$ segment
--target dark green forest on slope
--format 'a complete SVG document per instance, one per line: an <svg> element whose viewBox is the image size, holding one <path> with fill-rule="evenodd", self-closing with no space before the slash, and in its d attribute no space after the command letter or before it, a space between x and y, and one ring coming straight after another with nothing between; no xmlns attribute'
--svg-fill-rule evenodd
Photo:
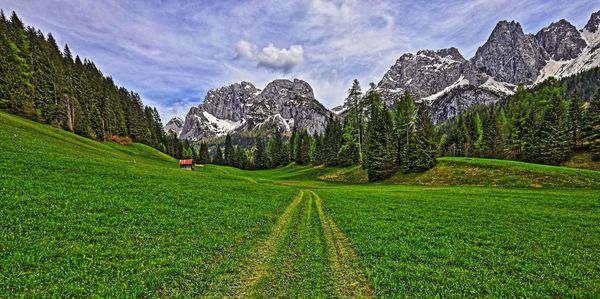
<svg viewBox="0 0 600 299"><path fill-rule="evenodd" d="M162 125L158 111L154 108L145 106L137 93L116 85L110 76L106 76L89 60L72 54L67 44L61 52L52 34L45 35L38 29L24 25L14 11L9 18L0 11L0 109L43 123L67 130L92 139L107 141L112 140L120 143L141 142L176 157L192 156L192 150L188 142L181 142L172 134L165 134L162 129Z"/></svg>

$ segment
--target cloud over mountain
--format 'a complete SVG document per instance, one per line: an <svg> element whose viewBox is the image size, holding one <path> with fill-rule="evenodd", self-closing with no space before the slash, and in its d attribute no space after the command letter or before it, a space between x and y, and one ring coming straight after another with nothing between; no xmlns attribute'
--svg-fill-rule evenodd
<svg viewBox="0 0 600 299"><path fill-rule="evenodd" d="M257 66L275 70L279 70L287 73L288 72L297 65L301 64L304 60L304 48L300 45L292 45L288 48L278 48L273 43L269 43L258 52L256 44L254 44L245 40L240 40L236 45L236 49L238 56L250 60L257 61Z"/></svg>

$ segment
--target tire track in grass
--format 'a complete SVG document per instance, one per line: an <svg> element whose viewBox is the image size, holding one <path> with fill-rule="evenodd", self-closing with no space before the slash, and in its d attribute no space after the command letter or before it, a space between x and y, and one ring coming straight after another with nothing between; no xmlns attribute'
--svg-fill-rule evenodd
<svg viewBox="0 0 600 299"><path fill-rule="evenodd" d="M329 260L333 282L333 286L336 292L337 296L344 298L373 298L375 294L373 289L368 282L366 276L358 264L356 254L347 238L330 217L325 214L322 204L321 198L313 191L309 191L315 200L318 213L326 237L329 253Z"/></svg>
<svg viewBox="0 0 600 299"><path fill-rule="evenodd" d="M250 292L253 288L267 273L267 262L270 256L274 253L277 244L283 236L287 229L288 229L294 212L303 199L305 195L304 191L299 191L298 195L293 200L284 211L270 234L264 242L260 243L253 253L251 255L241 275L242 279L241 284L234 290L237 294L237 297L246 298L250 296Z"/></svg>
<svg viewBox="0 0 600 299"><path fill-rule="evenodd" d="M243 292L238 293L238 297L251 298L322 298L335 296L331 286L327 244L319 215L315 198L309 192L303 192L301 200L290 213L289 217L283 217L287 222L281 225L282 230L272 235L278 240L265 242L270 244L267 256L261 258L262 264L256 266L251 264L248 266L255 267L254 274L248 279Z"/></svg>

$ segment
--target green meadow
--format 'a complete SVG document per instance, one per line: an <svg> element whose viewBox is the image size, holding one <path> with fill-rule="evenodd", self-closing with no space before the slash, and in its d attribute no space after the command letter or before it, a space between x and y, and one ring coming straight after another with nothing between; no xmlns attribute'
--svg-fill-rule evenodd
<svg viewBox="0 0 600 299"><path fill-rule="evenodd" d="M142 144L121 145L95 141L5 113L0 113L0 297L216 297L287 298L442 297L600 297L600 171L484 159L440 158L437 167L420 174L397 174L383 182L369 184L360 166L337 168L292 165L271 170L247 171L213 165L197 166L193 172L179 170L177 161Z"/></svg>

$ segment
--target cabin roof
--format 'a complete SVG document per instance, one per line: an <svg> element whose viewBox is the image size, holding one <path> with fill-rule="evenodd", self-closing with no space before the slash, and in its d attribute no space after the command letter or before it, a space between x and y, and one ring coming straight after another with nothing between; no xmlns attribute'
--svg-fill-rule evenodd
<svg viewBox="0 0 600 299"><path fill-rule="evenodd" d="M191 165L193 164L193 160L191 159L181 159L183 160L179 160L179 165Z"/></svg>

